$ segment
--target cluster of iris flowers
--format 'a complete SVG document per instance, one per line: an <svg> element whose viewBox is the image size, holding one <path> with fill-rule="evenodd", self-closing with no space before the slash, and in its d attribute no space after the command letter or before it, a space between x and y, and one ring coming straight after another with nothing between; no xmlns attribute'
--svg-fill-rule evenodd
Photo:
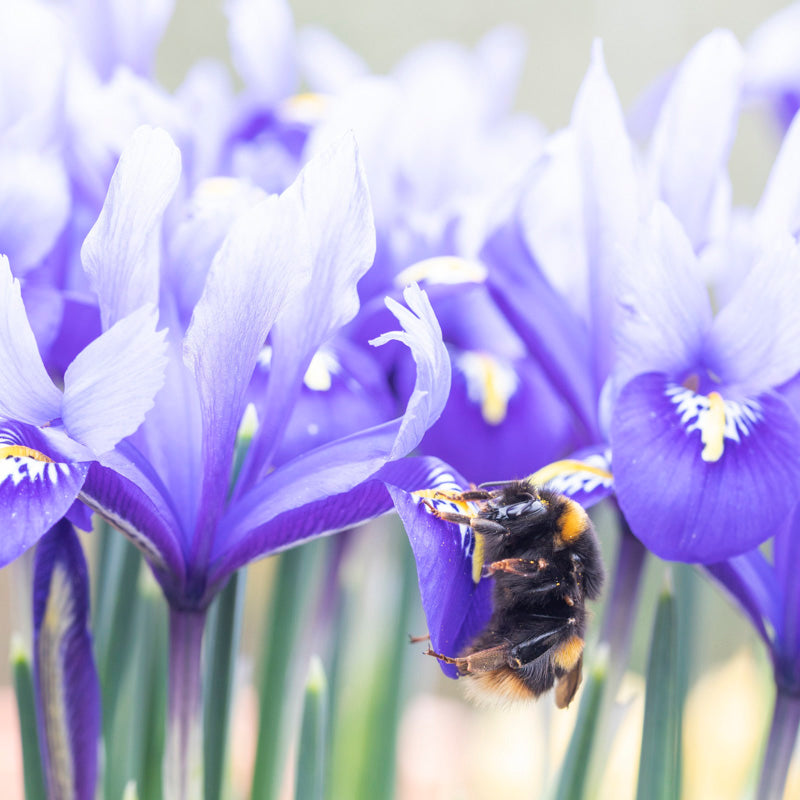
<svg viewBox="0 0 800 800"><path fill-rule="evenodd" d="M800 538L800 249L800 120L800 14L794 6L759 30L745 50L726 30L709 34L649 93L627 122L597 42L566 128L549 135L536 120L510 110L524 47L514 30L495 29L472 50L442 42L421 47L385 76L370 75L361 59L323 30L297 31L282 0L230 0L227 8L231 57L244 88L236 90L221 64L198 63L173 94L153 81L153 54L171 14L170 1L88 4L7 0L0 11L0 198L0 500L3 505L2 565L32 552L31 706L35 706L37 753L26 747L26 785L31 798L40 785L50 798L90 798L116 750L108 740L101 761L101 690L89 620L89 579L78 530L113 526L139 549L170 608L163 793L178 800L203 796L202 645L209 607L245 564L398 510L411 542L433 650L456 657L486 623L491 613L490 581L481 577L472 533L433 517L414 492L530 475L589 506L604 499L620 518L618 563L600 639L623 668L645 548L665 560L700 564L741 606L771 653L778 698L758 796L780 797L800 718L800 608L795 574ZM733 207L727 165L741 109L763 104L784 128L783 143L756 208ZM650 775L676 785L676 738L661 734L642 755ZM105 533L101 565L111 570L115 533ZM600 691L594 684L583 693L588 707Z"/></svg>

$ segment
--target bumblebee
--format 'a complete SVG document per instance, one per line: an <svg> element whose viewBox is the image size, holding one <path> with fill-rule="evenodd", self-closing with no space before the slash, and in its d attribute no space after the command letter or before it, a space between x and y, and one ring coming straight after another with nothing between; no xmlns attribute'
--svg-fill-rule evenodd
<svg viewBox="0 0 800 800"><path fill-rule="evenodd" d="M514 700L537 697L555 686L555 702L560 709L568 706L580 685L587 613L584 600L598 598L604 579L604 567L595 531L584 509L570 498L537 486L530 479L489 484L458 494L438 492L431 495L461 504L478 503L476 516L438 510L428 503L428 509L440 519L470 526L483 546L484 558L483 574L493 580L493 613L487 626L458 657L452 658L428 649L428 654L457 668L460 674L471 678L472 695L481 700L487 693L498 699Z"/></svg>

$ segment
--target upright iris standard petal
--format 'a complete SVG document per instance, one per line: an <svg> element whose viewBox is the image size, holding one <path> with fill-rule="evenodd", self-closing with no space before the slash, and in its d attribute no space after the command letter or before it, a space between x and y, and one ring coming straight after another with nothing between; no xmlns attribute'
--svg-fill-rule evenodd
<svg viewBox="0 0 800 800"><path fill-rule="evenodd" d="M80 544L69 523L61 521L42 540L37 551L34 572L34 666L38 724L49 800L92 800L95 790L100 727L100 689L92 652L91 637L88 630L89 598L88 574Z"/></svg>
<svg viewBox="0 0 800 800"><path fill-rule="evenodd" d="M704 395L670 381L664 374L650 373L636 377L623 388L614 410L611 429L616 494L626 518L635 534L655 553L665 559L707 563L744 553L767 539L794 506L800 485L800 423L786 401L774 394L765 394L749 400L731 401L714 392Z"/></svg>
<svg viewBox="0 0 800 800"><path fill-rule="evenodd" d="M628 137L620 103L613 85L606 71L601 44L595 41L590 68L580 88L573 108L571 126L575 133L580 174L582 181L582 206L588 268L587 285L590 312L591 344L594 352L593 365L595 383L599 391L611 369L611 344L614 290L616 283L616 267L620 253L631 246L639 211L639 187L631 144Z"/></svg>
<svg viewBox="0 0 800 800"><path fill-rule="evenodd" d="M618 295L618 318L614 336L617 348L616 380L622 385L633 375L651 371L680 375L700 362L703 338L712 325L712 313L708 293L701 279L700 270L689 241L675 218L665 205L657 204L645 225L640 230L632 253L624 254L620 262Z"/></svg>
<svg viewBox="0 0 800 800"><path fill-rule="evenodd" d="M98 297L105 329L147 303L157 305L159 298L159 274L162 216L177 187L181 169L180 151L165 131L144 126L136 130L121 156L111 181L107 197L97 221L85 239L81 252L84 268Z"/></svg>
<svg viewBox="0 0 800 800"><path fill-rule="evenodd" d="M0 567L11 562L39 540L44 533L66 514L80 492L88 471L88 464L75 464L53 458L40 451L47 446L36 430L27 426L0 422L0 508L3 518L3 533L0 539Z"/></svg>
<svg viewBox="0 0 800 800"><path fill-rule="evenodd" d="M232 60L242 78L258 100L268 106L273 106L296 90L298 80L295 50L293 17L288 2L284 0L227 0L226 11L229 21L228 33Z"/></svg>
<svg viewBox="0 0 800 800"><path fill-rule="evenodd" d="M166 365L165 331L156 331L157 313L153 306L144 306L118 322L84 348L65 371L62 419L71 436L99 454L112 449L119 441L133 433L141 424L147 411L153 406L154 398L163 385Z"/></svg>
<svg viewBox="0 0 800 800"><path fill-rule="evenodd" d="M359 307L357 283L372 264L375 252L375 233L366 181L353 135L349 134L328 150L315 157L303 170L293 185L285 193L281 201L294 203L302 217L304 229L308 232L311 272L307 291L290 298L282 309L271 335L272 354L267 392L258 410L263 423L254 440L244 472L246 480L254 477L250 463L258 464L255 475L262 476L273 466L272 457L301 387L302 380L312 357L331 335L354 317Z"/></svg>
<svg viewBox="0 0 800 800"><path fill-rule="evenodd" d="M800 372L800 270L800 246L787 234L776 236L749 272L737 292L715 318L706 343L705 354L710 367L727 385L735 387L741 393L754 394L785 383Z"/></svg>
<svg viewBox="0 0 800 800"><path fill-rule="evenodd" d="M733 142L741 99L744 57L740 46L730 31L718 30L702 39L685 58L672 83L661 110L651 145L651 165L655 187L655 195L666 202L684 226L694 247L698 247L706 242L713 202Z"/></svg>
<svg viewBox="0 0 800 800"><path fill-rule="evenodd" d="M470 642L486 625L491 615L491 581L474 579L480 572L482 561L475 568L475 559L480 559L480 549L471 528L443 521L431 514L420 499L390 483L388 487L408 535L416 562L421 595L433 649L437 652L453 657L460 655ZM459 491L467 484L460 476L449 473L439 465L421 485L434 489ZM456 666L439 662L443 672L451 678L458 677Z"/></svg>
<svg viewBox="0 0 800 800"><path fill-rule="evenodd" d="M285 301L307 281L309 265L308 239L295 203L289 198L272 196L244 213L231 230L213 261L203 294L195 309L184 342L184 359L194 373L200 398L203 423L203 458L204 464L202 525L212 530L228 490L231 462L236 433L244 409L245 393L261 349Z"/></svg>
<svg viewBox="0 0 800 800"><path fill-rule="evenodd" d="M19 281L13 278L7 257L0 255L0 417L36 425L44 424L60 416L61 394L49 377L41 358L22 300Z"/></svg>
<svg viewBox="0 0 800 800"><path fill-rule="evenodd" d="M450 383L450 364L440 331L426 295L417 286L407 288L404 295L413 312L392 307L406 330L387 335L401 340L410 347L418 370L416 383L404 415L396 419L332 442L300 456L270 473L229 508L222 525L224 536L219 536L219 542L233 548L253 530L291 509L348 491L372 476L387 462L405 456L418 445L426 429L438 418L446 401Z"/></svg>
<svg viewBox="0 0 800 800"><path fill-rule="evenodd" d="M785 135L778 154L775 159L762 195L754 213L754 221L759 228L766 233L796 233L800 227L800 198L796 189L800 179L800 116L796 116ZM796 6L796 15L800 22L800 6ZM795 40L800 42L800 29ZM798 68L798 78L800 78L800 68Z"/></svg>

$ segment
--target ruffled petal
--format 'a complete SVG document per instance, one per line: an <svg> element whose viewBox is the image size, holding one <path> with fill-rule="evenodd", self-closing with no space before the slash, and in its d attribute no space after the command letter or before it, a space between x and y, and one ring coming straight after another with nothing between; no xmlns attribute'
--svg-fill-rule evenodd
<svg viewBox="0 0 800 800"><path fill-rule="evenodd" d="M644 374L625 385L615 406L611 427L615 488L619 503L634 533L647 547L662 558L691 562L712 563L743 553L768 539L794 506L800 485L800 423L786 402L777 395L762 395L751 400L729 401L713 391L708 397L671 383L663 374Z"/></svg>
<svg viewBox="0 0 800 800"><path fill-rule="evenodd" d="M103 208L97 221L85 239L81 252L82 261L92 287L98 296L104 328L108 327L148 302L156 306L159 298L159 274L162 216L177 187L181 169L181 154L168 134L163 130L142 126L135 131L122 153L112 179Z"/></svg>
<svg viewBox="0 0 800 800"><path fill-rule="evenodd" d="M49 377L41 358L22 300L19 281L13 278L7 257L0 255L0 417L40 426L60 416L61 394Z"/></svg>
<svg viewBox="0 0 800 800"><path fill-rule="evenodd" d="M37 550L34 569L34 673L39 734L49 799L54 800L92 800L95 790L101 717L99 680L93 658L91 635L88 630L89 604L89 583L87 569L80 542L68 522L60 522L43 537Z"/></svg>
<svg viewBox="0 0 800 800"><path fill-rule="evenodd" d="M3 535L0 539L0 566L9 563L38 541L42 535L67 513L81 490L89 468L89 464L77 464L58 459L55 454L51 457L47 444L33 427L0 423L0 504L4 520Z"/></svg>
<svg viewBox="0 0 800 800"><path fill-rule="evenodd" d="M143 306L115 324L85 348L66 370L62 417L69 434L98 454L108 452L120 441L134 432L141 424L147 411L153 406L155 396L163 385L166 365L165 331L156 331L157 313L153 306Z"/></svg>

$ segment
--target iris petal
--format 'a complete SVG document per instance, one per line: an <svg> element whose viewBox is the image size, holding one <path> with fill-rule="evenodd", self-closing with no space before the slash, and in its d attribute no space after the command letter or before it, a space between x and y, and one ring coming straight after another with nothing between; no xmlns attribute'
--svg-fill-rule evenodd
<svg viewBox="0 0 800 800"><path fill-rule="evenodd" d="M706 563L719 561L750 550L769 537L795 504L800 484L800 423L783 398L766 394L745 403L727 405L721 455L714 461L703 460L702 413L706 405L702 396L675 388L664 375L652 373L639 376L625 386L614 410L611 432L616 493L623 511L634 533L657 555L674 560Z"/></svg>

